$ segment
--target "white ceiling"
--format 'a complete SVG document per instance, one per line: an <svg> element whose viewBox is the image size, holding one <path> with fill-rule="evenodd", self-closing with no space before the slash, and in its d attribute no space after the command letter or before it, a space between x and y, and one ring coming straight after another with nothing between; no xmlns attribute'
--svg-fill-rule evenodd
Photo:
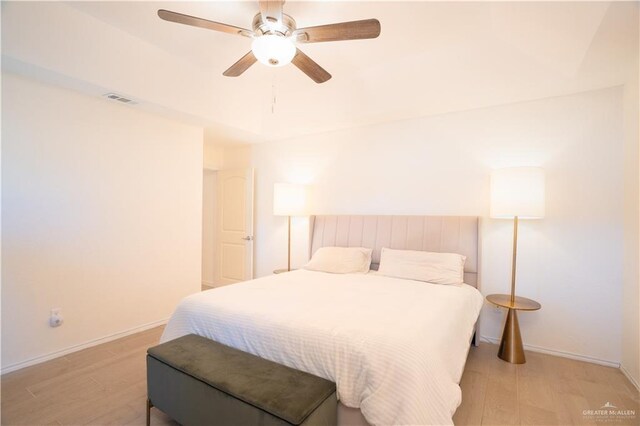
<svg viewBox="0 0 640 426"><path fill-rule="evenodd" d="M189 117L224 139L256 142L369 124L547 97L624 84L637 57L638 4L597 2L463 2L286 2L284 11L295 18L299 27L377 17L383 26L379 39L302 45L301 49L331 73L334 78L318 86L292 65L273 70L257 63L239 78L222 77L222 72L250 49L250 39L166 22L157 18L156 9L163 8L248 28L258 8L256 2L103 2L74 2L54 7L41 4L3 6L3 47L5 57L88 82L98 87L135 96L142 106L180 118ZM86 64L84 39L91 39L93 48L110 54L111 62L135 46L136 61L129 71L106 65L90 68ZM26 33L42 31L42 25L56 27L62 48L47 44L56 42L35 36L30 40ZM51 49L65 49L65 61L44 58ZM140 83L142 69L147 79L152 75L155 84ZM179 71L169 71L168 58L172 58ZM58 27L44 19L56 15ZM272 113L273 94L277 102ZM39 21L32 16L43 13Z"/></svg>

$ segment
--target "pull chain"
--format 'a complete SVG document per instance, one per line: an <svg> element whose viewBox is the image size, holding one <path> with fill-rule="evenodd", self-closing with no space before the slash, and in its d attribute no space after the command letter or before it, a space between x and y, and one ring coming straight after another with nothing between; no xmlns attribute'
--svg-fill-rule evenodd
<svg viewBox="0 0 640 426"><path fill-rule="evenodd" d="M276 103L278 100L277 95L275 82L271 87L271 114L275 114L276 112Z"/></svg>
<svg viewBox="0 0 640 426"><path fill-rule="evenodd" d="M273 84L272 85L272 96L271 113L274 114L275 114L276 104L277 100L276 91L276 87L275 83Z"/></svg>
<svg viewBox="0 0 640 426"><path fill-rule="evenodd" d="M271 103L271 111L272 115L274 115L276 111L277 95L277 74L278 70L274 69L272 71L272 82Z"/></svg>

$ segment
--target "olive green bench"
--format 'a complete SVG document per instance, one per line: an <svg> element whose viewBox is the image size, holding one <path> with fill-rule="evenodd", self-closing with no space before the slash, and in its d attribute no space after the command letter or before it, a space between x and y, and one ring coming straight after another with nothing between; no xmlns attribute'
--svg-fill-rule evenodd
<svg viewBox="0 0 640 426"><path fill-rule="evenodd" d="M333 426L337 424L337 401L335 384L325 379L278 364L196 335L187 335L148 349L147 357L147 425L150 425L150 409L156 407L184 426L226 425L235 426L253 425L270 426L303 425Z"/></svg>

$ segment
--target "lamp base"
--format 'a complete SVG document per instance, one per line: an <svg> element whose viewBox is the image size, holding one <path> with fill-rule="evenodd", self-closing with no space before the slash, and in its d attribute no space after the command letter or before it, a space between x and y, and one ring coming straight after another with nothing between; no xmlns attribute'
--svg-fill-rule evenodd
<svg viewBox="0 0 640 426"><path fill-rule="evenodd" d="M499 358L510 363L518 364L522 364L526 363L522 340L517 315L517 311L514 309L508 309L507 317L498 354Z"/></svg>

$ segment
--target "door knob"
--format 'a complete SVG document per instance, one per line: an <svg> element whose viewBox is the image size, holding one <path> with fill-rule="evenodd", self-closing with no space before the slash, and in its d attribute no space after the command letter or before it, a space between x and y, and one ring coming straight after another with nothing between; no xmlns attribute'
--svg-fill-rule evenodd
<svg viewBox="0 0 640 426"><path fill-rule="evenodd" d="M242 237L242 239L247 241L251 241L253 240L253 236L245 236L247 237Z"/></svg>

